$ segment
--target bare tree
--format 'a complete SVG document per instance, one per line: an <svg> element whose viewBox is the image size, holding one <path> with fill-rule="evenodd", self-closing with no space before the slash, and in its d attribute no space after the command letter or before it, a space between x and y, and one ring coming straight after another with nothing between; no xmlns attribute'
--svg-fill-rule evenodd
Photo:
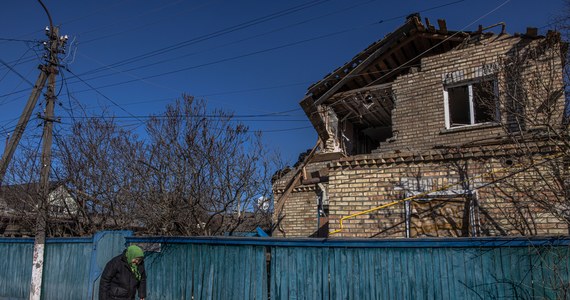
<svg viewBox="0 0 570 300"><path fill-rule="evenodd" d="M88 234L103 229L133 229L142 234L165 235L217 235L246 230L251 231L255 226L268 223L270 219L270 213L258 207L258 199L269 199L270 192L268 176L270 167L260 135L235 120L232 114L219 110L208 111L206 103L185 95L181 100L167 107L164 113L151 117L146 123L146 135L144 139L125 129L118 126L112 118L88 118L74 124L69 134L57 139L58 169L56 173L59 179L65 181L70 192L77 201L79 209L71 218L75 221L77 234Z"/></svg>
<svg viewBox="0 0 570 300"><path fill-rule="evenodd" d="M504 149L510 151L511 157L504 159L507 166L513 165L513 170L491 174L491 180L501 180L501 184L494 187L491 192L492 196L504 203L510 203L520 217L523 234L533 234L534 230L530 212L543 212L553 216L570 225L570 142L568 132L568 99L564 98L566 85L563 70L566 70L566 44L561 42L559 33L549 33L545 39L515 46L507 56L499 60L497 76L502 77L497 86L488 86L486 92L482 92L479 102L491 111L497 110L501 121L497 123L504 128Z"/></svg>
<svg viewBox="0 0 570 300"><path fill-rule="evenodd" d="M147 125L149 140L146 151L146 161L140 161L137 166L139 174L148 180L143 194L146 201L139 202L139 214L149 232L157 234L214 235L238 230L244 222L260 222L261 211L255 209L257 198L269 196L268 178L269 166L265 160L265 152L258 133L252 133L245 125L234 121L232 115L221 110L207 111L205 102L186 96L182 100L168 107L164 114L152 118Z"/></svg>
<svg viewBox="0 0 570 300"><path fill-rule="evenodd" d="M138 226L133 209L139 199L135 197L131 191L139 189L143 179L133 172L133 166L139 160L144 158L144 145L133 133L121 128L110 118L89 118L80 122L74 123L69 134L57 139L57 171L54 175L65 182L67 187L77 202L78 212L70 216L76 221L78 234L86 234L103 229L134 228Z"/></svg>

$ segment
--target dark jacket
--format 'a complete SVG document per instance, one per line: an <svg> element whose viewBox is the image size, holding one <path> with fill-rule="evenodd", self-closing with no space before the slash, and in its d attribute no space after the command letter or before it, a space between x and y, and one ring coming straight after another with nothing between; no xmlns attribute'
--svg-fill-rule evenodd
<svg viewBox="0 0 570 300"><path fill-rule="evenodd" d="M101 277L99 288L99 300L115 300L123 299L127 300L134 299L137 291L140 298L146 298L146 275L143 263L139 264L138 268L141 275L141 281L137 280L135 276L132 272L126 258L125 251L122 254L111 259L106 265Z"/></svg>

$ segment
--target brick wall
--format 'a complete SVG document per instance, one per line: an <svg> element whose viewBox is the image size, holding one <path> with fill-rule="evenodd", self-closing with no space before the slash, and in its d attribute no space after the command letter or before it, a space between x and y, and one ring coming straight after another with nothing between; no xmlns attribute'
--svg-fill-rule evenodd
<svg viewBox="0 0 570 300"><path fill-rule="evenodd" d="M343 229L333 237L406 237L406 213L405 202L397 201L418 193L440 189L448 194L444 196L419 197L409 202L409 237L434 236L475 236L518 235L568 235L568 224L558 216L540 206L538 199L543 199L546 203L554 197L546 185L554 183L542 177L552 171L545 165L539 170L524 170L523 164L505 167L504 157L487 157L459 159L449 159L442 155L440 159L406 159L394 153L379 153L352 157L340 160L331 164L329 188L330 202L330 230L336 230L340 228L339 222L341 218L391 203L398 202L389 207L369 212L343 221ZM534 189L544 188L544 193L531 194L530 189L519 188L522 184ZM533 161L538 162L549 157L537 154ZM462 192L469 192L468 197Z"/></svg>
<svg viewBox="0 0 570 300"><path fill-rule="evenodd" d="M274 222L279 221L276 219L281 218L279 225L274 232L273 236L288 237L300 237L317 236L318 226L323 227L321 230L325 230L326 226L326 218L317 219L317 202L321 192L317 184L303 185L302 184L295 187L288 198L282 200L286 201L280 216L274 215ZM280 178L273 184L274 190L274 199L280 199L285 190L287 183L293 179L296 171L292 171ZM328 171L328 162L317 162L308 164L305 168L305 173L308 178L320 176L324 169ZM329 184L324 183L325 187Z"/></svg>
<svg viewBox="0 0 570 300"><path fill-rule="evenodd" d="M318 192L314 186L310 187L301 187L294 190L283 209L282 214L284 217L279 226L274 232L273 236L286 237L306 237L313 236L317 231L317 202ZM280 196L282 194L276 194L276 196Z"/></svg>
<svg viewBox="0 0 570 300"><path fill-rule="evenodd" d="M492 139L502 135L504 131L501 126L484 125L446 129L444 103L444 81L447 76L457 76L460 82L480 78L482 73L488 72L498 77L499 101L502 107L501 122L508 122L505 104L509 101L508 97L512 92L508 91L506 75L509 79L513 75L503 69L507 54L519 53L521 48L534 50L539 43L545 43L544 40L529 41L518 37L504 35L499 37L495 36L481 40L462 49L458 49L422 59L421 71L402 76L396 79L392 85L396 100L392 114L394 138L392 142L381 143L380 151L388 151L398 149L409 149L424 150L440 145L462 145L472 142L479 142ZM541 53L541 60L531 55L525 56L525 70L516 70L522 73L520 82L526 83L523 89L525 99L528 103L527 113L532 115L527 119L532 120L545 119L544 114L537 113L537 109L552 92L563 87L560 56L553 53ZM556 100L557 120L550 120L551 124L560 124L564 102L561 98ZM515 61L521 64L522 57Z"/></svg>

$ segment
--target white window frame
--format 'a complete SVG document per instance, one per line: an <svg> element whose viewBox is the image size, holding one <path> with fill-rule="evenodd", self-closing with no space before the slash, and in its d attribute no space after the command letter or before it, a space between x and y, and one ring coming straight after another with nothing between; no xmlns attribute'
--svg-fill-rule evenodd
<svg viewBox="0 0 570 300"><path fill-rule="evenodd" d="M483 124L497 123L500 119L499 111L498 92L498 86L497 79L488 79L493 82L493 87L495 98L495 121L485 122L479 123L475 123L475 116L473 96L473 84L478 83L484 80L479 80L465 81L460 83L445 85L443 90L444 96L445 125L445 129L459 128L473 126L477 126ZM459 87L461 86L467 86L468 88L469 112L470 124L464 125L455 126L451 127L451 119L449 105L449 96L448 89L451 88Z"/></svg>

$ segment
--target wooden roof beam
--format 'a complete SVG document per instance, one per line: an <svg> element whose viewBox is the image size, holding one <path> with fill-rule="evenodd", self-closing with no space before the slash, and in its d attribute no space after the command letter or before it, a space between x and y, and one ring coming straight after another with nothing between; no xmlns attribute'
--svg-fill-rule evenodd
<svg viewBox="0 0 570 300"><path fill-rule="evenodd" d="M383 54L394 45L399 42L400 38L405 37L408 32L417 27L418 20L415 18L411 18L406 24L393 33L388 36L386 42L363 61L354 68L325 93L316 100L314 104L318 105L322 103L331 96L335 93L353 76L361 71L367 67Z"/></svg>
<svg viewBox="0 0 570 300"><path fill-rule="evenodd" d="M447 30L446 21L443 19L439 19L437 20L440 30L439 28L440 33L445 34L447 34Z"/></svg>
<svg viewBox="0 0 570 300"><path fill-rule="evenodd" d="M418 36L424 38L432 40L445 40L455 42L462 42L468 35L467 33L457 32L456 32L449 35L445 34L429 33L419 33Z"/></svg>

